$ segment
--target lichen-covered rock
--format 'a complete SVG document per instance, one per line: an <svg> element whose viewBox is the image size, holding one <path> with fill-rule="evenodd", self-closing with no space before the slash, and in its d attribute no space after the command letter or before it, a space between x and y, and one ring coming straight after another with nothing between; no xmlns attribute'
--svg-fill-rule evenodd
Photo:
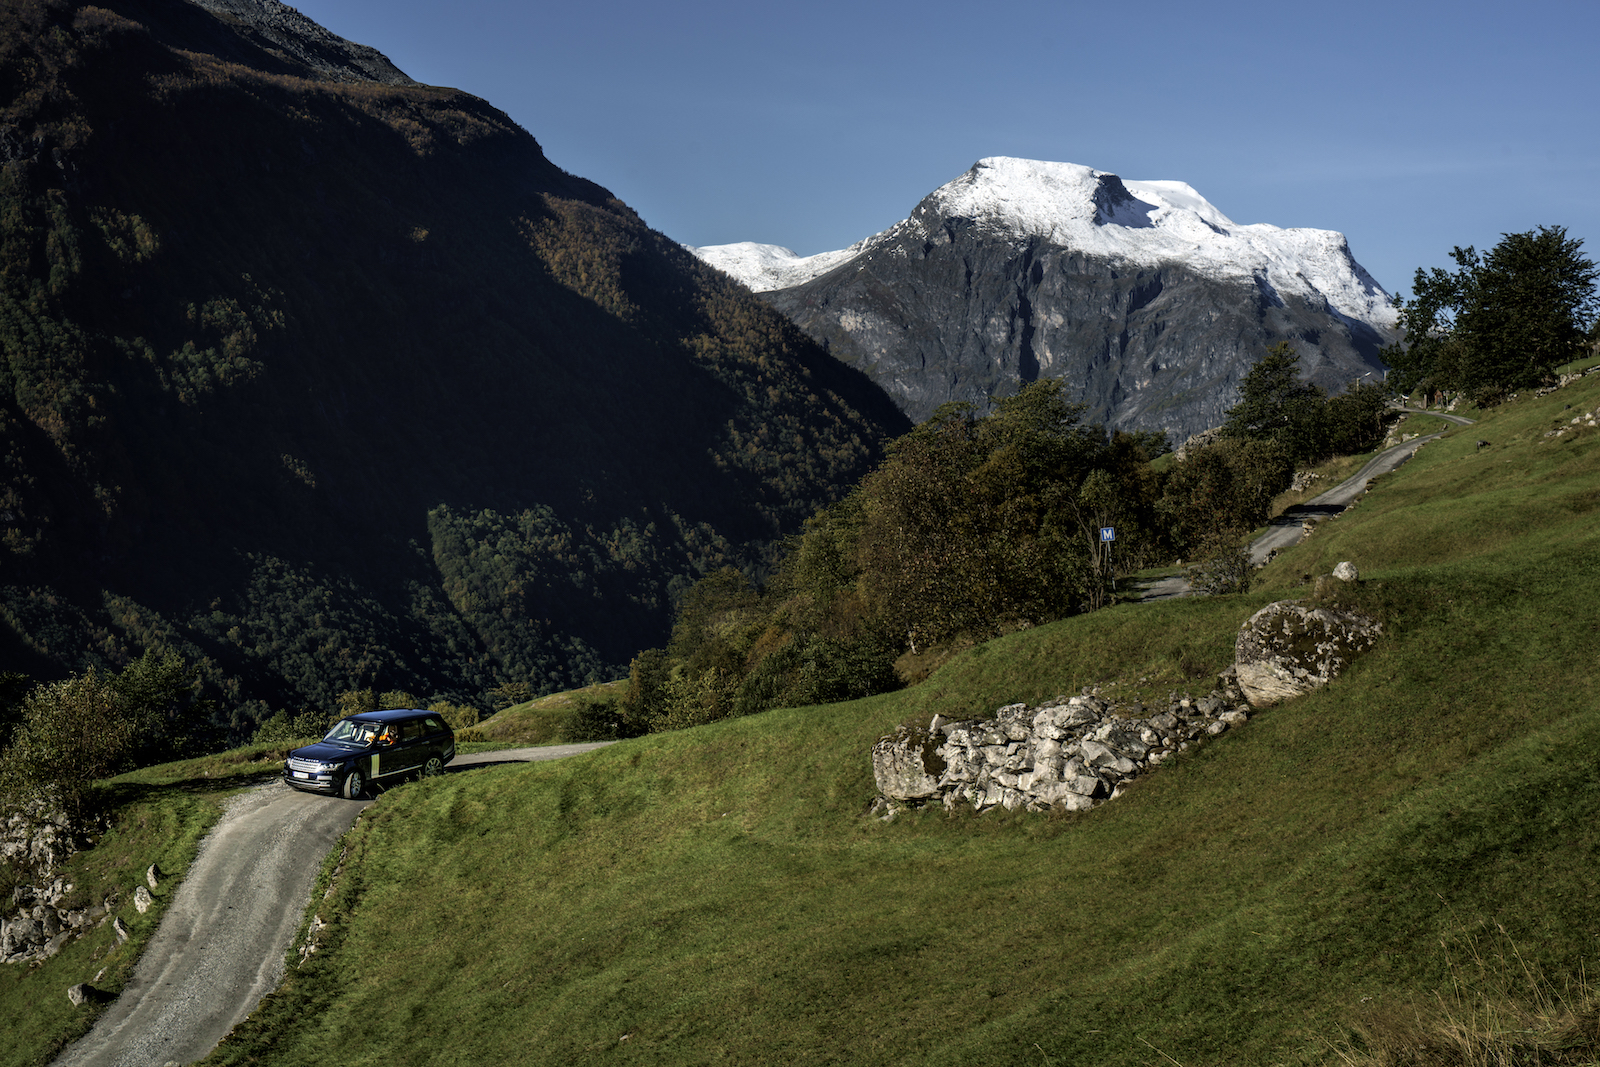
<svg viewBox="0 0 1600 1067"><path fill-rule="evenodd" d="M1355 656L1371 648L1383 631L1380 623L1358 612L1309 607L1296 601L1281 601L1263 607L1246 622L1237 636L1235 667L1237 683L1252 707L1263 707L1313 691L1337 677Z"/></svg>
<svg viewBox="0 0 1600 1067"><path fill-rule="evenodd" d="M890 799L907 801L931 798L938 790L938 775L945 771L944 761L937 751L944 739L940 734L931 730L915 730L904 727L895 734L881 738L872 749L874 776L880 792Z"/></svg>

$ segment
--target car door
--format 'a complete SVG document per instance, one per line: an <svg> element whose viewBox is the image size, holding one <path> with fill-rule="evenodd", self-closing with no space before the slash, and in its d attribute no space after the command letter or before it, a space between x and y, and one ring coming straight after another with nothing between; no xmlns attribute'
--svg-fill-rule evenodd
<svg viewBox="0 0 1600 1067"><path fill-rule="evenodd" d="M421 719L413 719L394 724L398 732L398 741L381 751L380 760L382 774L386 777L407 772L420 768L426 759L425 730Z"/></svg>

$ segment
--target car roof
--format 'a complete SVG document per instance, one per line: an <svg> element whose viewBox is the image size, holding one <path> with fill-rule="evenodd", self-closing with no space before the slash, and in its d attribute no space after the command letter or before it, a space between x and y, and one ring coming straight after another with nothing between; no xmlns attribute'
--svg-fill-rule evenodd
<svg viewBox="0 0 1600 1067"><path fill-rule="evenodd" d="M365 712L346 717L352 720L362 722L386 723L406 720L430 714L426 709L386 709L377 711Z"/></svg>

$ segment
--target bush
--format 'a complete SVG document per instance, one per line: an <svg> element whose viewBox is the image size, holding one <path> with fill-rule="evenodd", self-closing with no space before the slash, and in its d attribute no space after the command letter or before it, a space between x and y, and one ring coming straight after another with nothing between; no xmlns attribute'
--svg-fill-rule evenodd
<svg viewBox="0 0 1600 1067"><path fill-rule="evenodd" d="M280 710L261 724L252 738L252 745L282 745L302 739L322 737L328 725L325 714L309 711L291 717L286 711Z"/></svg>
<svg viewBox="0 0 1600 1067"><path fill-rule="evenodd" d="M23 701L22 720L0 760L0 792L11 806L54 796L72 814L86 810L94 781L122 770L135 745L135 725L110 677L92 669L81 675L35 687Z"/></svg>
<svg viewBox="0 0 1600 1067"><path fill-rule="evenodd" d="M427 710L443 717L449 726L458 733L474 726L480 721L480 712L474 707L456 704L446 701L439 701L428 705Z"/></svg>
<svg viewBox="0 0 1600 1067"><path fill-rule="evenodd" d="M1187 569L1187 578L1193 590L1209 595L1219 595L1247 592L1250 587L1254 569L1251 560L1247 541L1241 531L1223 531L1201 541L1199 561Z"/></svg>
<svg viewBox="0 0 1600 1067"><path fill-rule="evenodd" d="M579 699L563 718L559 731L562 740L569 743L583 743L614 740L633 735L620 703L614 700L599 700Z"/></svg>

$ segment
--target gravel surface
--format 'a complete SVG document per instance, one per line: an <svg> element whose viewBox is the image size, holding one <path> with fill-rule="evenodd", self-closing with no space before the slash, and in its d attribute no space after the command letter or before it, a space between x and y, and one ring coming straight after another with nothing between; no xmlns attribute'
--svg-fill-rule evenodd
<svg viewBox="0 0 1600 1067"><path fill-rule="evenodd" d="M90 1031L54 1062L59 1067L143 1067L200 1060L281 981L286 954L309 900L322 860L367 804L296 791L275 781L235 797L206 839L122 994ZM555 759L597 749L602 743L502 750L458 757L446 770L452 774L487 765Z"/></svg>
<svg viewBox="0 0 1600 1067"><path fill-rule="evenodd" d="M1302 524L1309 518L1325 519L1341 512L1363 493L1371 479L1394 470L1411 458L1422 445L1443 435L1443 431L1398 444L1376 455L1354 475L1332 488L1300 505L1290 508L1271 522L1268 530L1250 544L1251 561L1257 565L1264 563L1272 551L1295 545L1303 535ZM1180 575L1153 581L1142 588L1138 600L1147 601L1190 595L1188 580ZM1441 412L1407 408L1400 408L1409 413L1430 415L1460 425L1471 425L1475 420Z"/></svg>

